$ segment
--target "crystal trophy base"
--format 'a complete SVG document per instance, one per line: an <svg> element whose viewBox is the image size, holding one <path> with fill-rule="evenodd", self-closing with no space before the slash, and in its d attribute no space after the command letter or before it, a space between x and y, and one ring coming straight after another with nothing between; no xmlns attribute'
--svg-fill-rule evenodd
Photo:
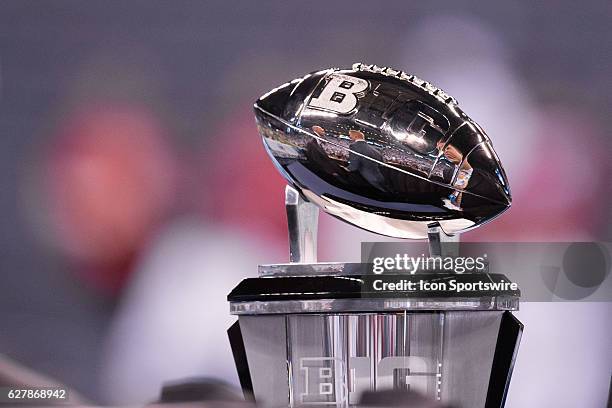
<svg viewBox="0 0 612 408"><path fill-rule="evenodd" d="M448 274L382 275L362 274L358 264L293 264L260 266L260 277L243 280L228 296L232 314L238 315L238 321L228 330L243 389L253 396L258 406L273 407L350 407L356 405L363 391L392 389L417 391L435 400L462 407L502 407L523 326L509 312L518 308L519 291L502 291L486 293L466 293L460 297L452 297L447 293L398 292L392 296L372 291L371 279L392 282L400 280L422 280L433 282L451 278L460 282L471 282L475 280L508 281L503 275L483 273L473 274Z"/></svg>

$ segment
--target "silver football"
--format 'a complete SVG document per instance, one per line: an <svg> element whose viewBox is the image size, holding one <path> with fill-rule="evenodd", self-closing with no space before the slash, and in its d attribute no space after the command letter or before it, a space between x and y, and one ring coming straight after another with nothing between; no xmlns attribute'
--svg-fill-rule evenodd
<svg viewBox="0 0 612 408"><path fill-rule="evenodd" d="M489 138L483 130L459 108L456 100L437 87L412 75L389 68L381 68L374 65L355 64L351 69L330 69L314 72L275 88L257 100L254 107L258 128L267 151L281 174L308 200L335 217L372 232L399 238L426 238L428 226L436 223L449 235L467 231L495 218L511 206L511 196L507 177Z"/></svg>

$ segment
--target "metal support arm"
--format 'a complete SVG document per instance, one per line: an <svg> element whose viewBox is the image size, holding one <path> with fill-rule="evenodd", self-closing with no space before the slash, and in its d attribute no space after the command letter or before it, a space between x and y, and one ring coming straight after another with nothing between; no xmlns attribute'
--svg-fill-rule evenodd
<svg viewBox="0 0 612 408"><path fill-rule="evenodd" d="M317 263L317 239L318 219L319 209L311 203L305 200L301 195L294 187L287 185L285 191L285 202L287 217L289 234L290 256L290 262L295 263Z"/></svg>
<svg viewBox="0 0 612 408"><path fill-rule="evenodd" d="M430 256L435 257L457 257L459 254L459 234L451 235L447 235L442 229L439 223L435 222L428 225L428 238L429 242Z"/></svg>

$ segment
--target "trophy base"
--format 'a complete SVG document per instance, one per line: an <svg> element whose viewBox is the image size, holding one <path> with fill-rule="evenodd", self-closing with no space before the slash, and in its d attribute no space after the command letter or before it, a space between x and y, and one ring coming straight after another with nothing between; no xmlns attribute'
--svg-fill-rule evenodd
<svg viewBox="0 0 612 408"><path fill-rule="evenodd" d="M453 291L448 289L451 283L467 285L473 289L477 283L499 284L500 288L509 282L504 275L485 273L447 274L441 273L417 273L409 275L368 273L363 264L330 263L260 265L260 278L244 279L228 296L232 313L240 317L229 333L244 392L253 395L258 405L276 407L319 406L350 407L356 404L364 391L392 388L417 391L433 399L460 406L503 407L509 381L523 326L509 311L518 309L519 291L510 289Z"/></svg>

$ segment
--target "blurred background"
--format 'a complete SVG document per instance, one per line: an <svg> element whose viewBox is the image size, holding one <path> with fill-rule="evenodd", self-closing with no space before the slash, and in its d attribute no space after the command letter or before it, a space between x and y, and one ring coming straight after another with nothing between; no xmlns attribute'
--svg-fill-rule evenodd
<svg viewBox="0 0 612 408"><path fill-rule="evenodd" d="M465 236L464 240L517 241L611 240L612 234L611 140L612 70L612 3L606 2L455 2L246 2L162 1L94 2L71 1L40 2L0 0L0 152L2 193L0 197L0 352L35 370L70 385L92 400L104 404L143 403L157 398L162 382L195 376L210 376L238 384L224 330L233 322L224 297L241 278L256 275L257 264L289 260L283 202L284 183L265 153L255 127L251 107L256 98L273 87L314 70L360 62L394 67L427 79L457 98L462 108L488 132L506 168L513 191L513 208L499 220ZM606 402L612 364L611 304L607 303L525 303L517 316L527 325L509 394L508 407L602 407ZM321 215L320 260L358 261L360 241L380 239Z"/></svg>

